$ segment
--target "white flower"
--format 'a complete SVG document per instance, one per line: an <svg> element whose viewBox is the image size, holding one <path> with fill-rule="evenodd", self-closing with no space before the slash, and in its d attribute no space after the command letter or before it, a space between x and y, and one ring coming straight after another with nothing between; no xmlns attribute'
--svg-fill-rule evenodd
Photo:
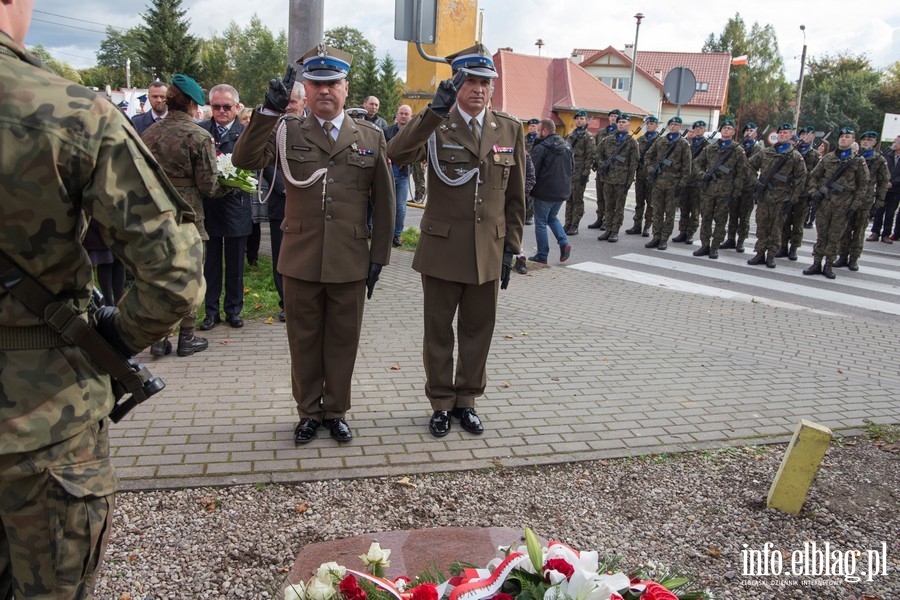
<svg viewBox="0 0 900 600"><path fill-rule="evenodd" d="M284 596L284 600L305 600L306 586L304 582L290 585L285 589Z"/></svg>
<svg viewBox="0 0 900 600"><path fill-rule="evenodd" d="M330 579L326 582L322 580L317 576L310 580L306 587L306 600L330 600L335 597L336 593L335 589Z"/></svg>
<svg viewBox="0 0 900 600"><path fill-rule="evenodd" d="M226 178L229 178L233 176L237 173L237 168L232 163L232 154L221 154L217 156L217 169L219 174Z"/></svg>
<svg viewBox="0 0 900 600"><path fill-rule="evenodd" d="M385 568L390 566L390 562L388 559L391 552L390 550L383 550L378 542L372 542L366 555L360 555L360 558L365 565L370 566L376 565Z"/></svg>
<svg viewBox="0 0 900 600"><path fill-rule="evenodd" d="M315 578L321 582L331 585L335 577L339 580L343 579L346 573L346 568L332 561L330 562L322 563L318 569Z"/></svg>

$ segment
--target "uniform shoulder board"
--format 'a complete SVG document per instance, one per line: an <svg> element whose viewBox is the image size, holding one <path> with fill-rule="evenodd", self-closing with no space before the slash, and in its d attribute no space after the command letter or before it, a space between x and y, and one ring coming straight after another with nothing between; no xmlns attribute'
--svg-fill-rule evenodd
<svg viewBox="0 0 900 600"><path fill-rule="evenodd" d="M513 121L517 124L521 124L521 121L517 118L509 114L495 110L491 110L492 114L498 117L504 118Z"/></svg>
<svg viewBox="0 0 900 600"><path fill-rule="evenodd" d="M360 125L365 126L383 133L382 129L373 123L361 117L352 117L354 121Z"/></svg>

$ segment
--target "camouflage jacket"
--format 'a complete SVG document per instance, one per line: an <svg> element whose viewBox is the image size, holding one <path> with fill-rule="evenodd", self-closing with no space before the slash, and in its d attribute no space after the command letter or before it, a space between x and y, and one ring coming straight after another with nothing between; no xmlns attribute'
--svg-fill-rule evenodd
<svg viewBox="0 0 900 600"><path fill-rule="evenodd" d="M173 110L169 112L168 117L147 128L141 136L143 141L154 155L167 176L194 212L196 219L195 223L203 240L209 240L204 224L203 197L215 198L223 196L229 189L218 184L215 145L208 131L196 124L187 113Z"/></svg>
<svg viewBox="0 0 900 600"><path fill-rule="evenodd" d="M654 131L652 137L648 137L649 133L645 132L637 141L639 149L639 159L636 178L646 178L647 172L646 156L651 148L663 133L659 131Z"/></svg>
<svg viewBox="0 0 900 600"><path fill-rule="evenodd" d="M810 145L798 145L795 149L800 153L804 160L804 162L807 172L807 178L819 161L819 153ZM808 198L808 189L806 183L804 183L800 196L802 198Z"/></svg>
<svg viewBox="0 0 900 600"><path fill-rule="evenodd" d="M84 316L92 289L92 265L81 241L90 218L97 222L107 245L135 276L135 283L120 301L117 328L127 346L138 351L163 337L197 305L203 291L201 243L190 212L118 107L90 90L41 69L39 62L0 32L0 149L0 172L5 183L0 191L0 246L19 266ZM48 330L41 319L4 289L0 290L0 455L33 450L70 438L106 416L113 405L109 377L100 371L80 348L44 339L20 343L27 331L37 334Z"/></svg>
<svg viewBox="0 0 900 600"><path fill-rule="evenodd" d="M694 174L696 179L700 182L704 195L718 197L731 197L740 194L745 186L745 181L749 173L746 156L743 149L739 143L733 141L728 145L724 145L723 140L719 140L715 143L708 144L693 163ZM713 177L707 184L703 181L707 173ZM719 164L725 152L729 153L725 159ZM709 173L713 168L715 172Z"/></svg>
<svg viewBox="0 0 900 600"><path fill-rule="evenodd" d="M639 157L639 151L637 141L627 132L623 132L625 136L620 143L617 134L607 136L601 140L597 148L596 155L598 162L598 171L597 176L603 183L621 185L629 185L633 182ZM608 170L604 174L604 165L612 158ZM616 154L621 142L622 147Z"/></svg>
<svg viewBox="0 0 900 600"><path fill-rule="evenodd" d="M595 146L593 137L586 128L577 128L570 133L565 139L572 149L574 153L575 166L573 172L573 179L579 179L584 176L589 176L591 171Z"/></svg>
<svg viewBox="0 0 900 600"><path fill-rule="evenodd" d="M868 157L864 152L862 155L865 160L869 175L869 184L867 194L869 200L874 200L874 204L876 208L884 206L885 198L887 191L887 185L890 180L890 171L885 157L873 149Z"/></svg>
<svg viewBox="0 0 900 600"><path fill-rule="evenodd" d="M593 136L594 148L593 167L595 171L598 164L596 156L596 151L603 139L613 134L617 131L616 125L608 125L599 129L597 133Z"/></svg>
<svg viewBox="0 0 900 600"><path fill-rule="evenodd" d="M839 148L824 155L810 175L807 184L808 193L811 195L817 191L825 192L825 188L841 166L844 161L852 161L848 168L840 175L834 183L841 187L842 191L830 190L829 197L830 201L838 202L855 210L867 206L867 194L869 173L864 160L860 155L851 155L842 160L840 156L841 151Z"/></svg>
<svg viewBox="0 0 900 600"><path fill-rule="evenodd" d="M778 165L784 156L776 151L776 146L771 146L754 154L748 161L751 169L759 173L758 181L762 183L764 179L768 178L768 187L762 199L773 203L788 201L792 203L798 201L806 180L806 169L803 158L798 152L790 148L785 151L790 153L789 157L784 160L784 164ZM777 172L769 173L778 166Z"/></svg>
<svg viewBox="0 0 900 600"><path fill-rule="evenodd" d="M645 159L648 176L655 170L657 174L656 182L667 182L667 184L682 185L686 184L690 175L692 162L690 143L679 134L668 134L653 144ZM674 144L675 148L669 153L669 147ZM663 160L667 160L669 164L661 164ZM668 139L673 135L675 139Z"/></svg>

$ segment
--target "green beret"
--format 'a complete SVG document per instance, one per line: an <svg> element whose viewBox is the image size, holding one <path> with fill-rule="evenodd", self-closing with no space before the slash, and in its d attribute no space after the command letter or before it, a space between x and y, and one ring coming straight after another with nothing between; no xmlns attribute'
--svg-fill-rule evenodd
<svg viewBox="0 0 900 600"><path fill-rule="evenodd" d="M874 131L865 131L860 137L860 139L867 138L867 137L878 140L878 134Z"/></svg>
<svg viewBox="0 0 900 600"><path fill-rule="evenodd" d="M574 114L574 118L583 117L587 118L588 114L585 110L579 110Z"/></svg>
<svg viewBox="0 0 900 600"><path fill-rule="evenodd" d="M724 127L729 126L733 128L735 128L735 123L733 120L727 119L722 121L719 128L720 130Z"/></svg>
<svg viewBox="0 0 900 600"><path fill-rule="evenodd" d="M650 115L652 116L648 116L645 120L645 123L658 123L659 121L657 117Z"/></svg>
<svg viewBox="0 0 900 600"><path fill-rule="evenodd" d="M622 121L629 121L630 123L631 117L626 113L622 113L617 117L617 122Z"/></svg>
<svg viewBox="0 0 900 600"><path fill-rule="evenodd" d="M620 110L618 109L613 109L607 114L612 115L617 115L617 116L622 114Z"/></svg>
<svg viewBox="0 0 900 600"><path fill-rule="evenodd" d="M701 120L698 120L694 122L693 121L692 128L702 127L706 127L707 123L706 122Z"/></svg>
<svg viewBox="0 0 900 600"><path fill-rule="evenodd" d="M754 130L758 129L758 125L751 121L746 123L742 130L742 132L744 132L748 130Z"/></svg>
<svg viewBox="0 0 900 600"><path fill-rule="evenodd" d="M840 128L840 135L848 134L853 135L855 135L855 130L851 127L847 126Z"/></svg>
<svg viewBox="0 0 900 600"><path fill-rule="evenodd" d="M815 132L815 128L811 126L804 126L798 130L798 133L813 133Z"/></svg>
<svg viewBox="0 0 900 600"><path fill-rule="evenodd" d="M684 123L681 117L677 116L673 116L668 120L667 124L671 124L675 123L680 125Z"/></svg>
<svg viewBox="0 0 900 600"><path fill-rule="evenodd" d="M792 124L790 123L783 123L777 127L777 132L784 131L792 131L794 128Z"/></svg>
<svg viewBox="0 0 900 600"><path fill-rule="evenodd" d="M188 76L181 74L177 74L172 79L172 84L174 85L186 95L193 100L199 105L204 105L206 101L202 90L195 80Z"/></svg>
<svg viewBox="0 0 900 600"><path fill-rule="evenodd" d="M535 118L531 118L530 120L529 118L526 122L527 125L536 125L540 123L540 120Z"/></svg>

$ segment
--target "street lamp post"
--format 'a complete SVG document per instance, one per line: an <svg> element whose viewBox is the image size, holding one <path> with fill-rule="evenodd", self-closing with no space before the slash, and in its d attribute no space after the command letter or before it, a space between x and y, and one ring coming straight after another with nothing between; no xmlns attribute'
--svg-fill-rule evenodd
<svg viewBox="0 0 900 600"><path fill-rule="evenodd" d="M540 57L541 54L541 50L543 45L545 45L544 41L543 40L539 38L535 43L538 49L538 53Z"/></svg>
<svg viewBox="0 0 900 600"><path fill-rule="evenodd" d="M794 124L795 130L799 125L799 120L800 116L805 67L805 63L807 48L805 33L805 25L800 24L800 29L803 34L803 39L804 41L801 56L801 66L797 92L794 120Z"/></svg>
<svg viewBox="0 0 900 600"><path fill-rule="evenodd" d="M632 60L631 70L627 100L631 102L633 93L635 77L638 42L639 28L644 15L640 12L633 16L636 20L636 26L634 46L633 47L631 60Z"/></svg>

